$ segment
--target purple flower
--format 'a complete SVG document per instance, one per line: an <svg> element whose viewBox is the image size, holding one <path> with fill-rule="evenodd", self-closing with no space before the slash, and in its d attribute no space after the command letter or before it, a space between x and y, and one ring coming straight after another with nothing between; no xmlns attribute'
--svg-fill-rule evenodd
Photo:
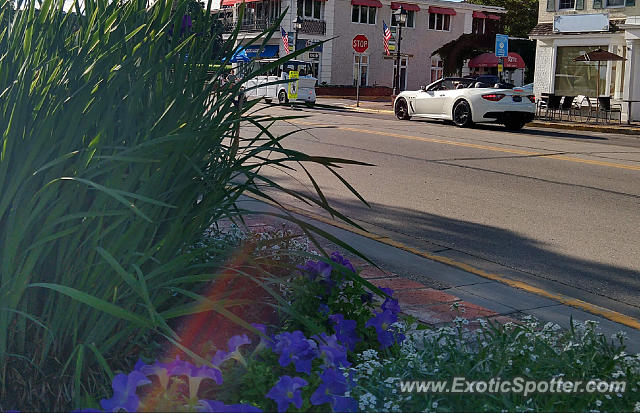
<svg viewBox="0 0 640 413"><path fill-rule="evenodd" d="M241 334L243 335L238 335L231 337L228 341L228 350L229 352L233 352L237 350L237 348L243 345L246 345L251 343L251 341L246 334Z"/></svg>
<svg viewBox="0 0 640 413"><path fill-rule="evenodd" d="M320 304L318 308L318 312L324 315L326 315L330 313L330 309L328 305L323 303L321 304Z"/></svg>
<svg viewBox="0 0 640 413"><path fill-rule="evenodd" d="M142 360L138 360L134 368L137 371L143 373L146 377L154 375L157 376L161 386L164 389L166 389L169 381L168 364L157 362L150 365L145 364Z"/></svg>
<svg viewBox="0 0 640 413"><path fill-rule="evenodd" d="M318 351L324 362L325 367L348 367L352 364L347 359L347 350L338 341L335 335L328 336L323 332L318 336L314 336L314 338L318 343L319 346Z"/></svg>
<svg viewBox="0 0 640 413"><path fill-rule="evenodd" d="M354 399L345 396L345 392L350 388L349 384L343 374L335 369L329 368L320 375L321 383L316 390L310 397L310 401L312 405L321 405L329 402L334 412L355 412L358 408L358 404Z"/></svg>
<svg viewBox="0 0 640 413"><path fill-rule="evenodd" d="M383 303L381 307L383 311L386 310L390 310L394 314L398 314L401 310L399 305L398 300L393 298L394 290L385 287L381 287L381 289L384 293L388 295Z"/></svg>
<svg viewBox="0 0 640 413"><path fill-rule="evenodd" d="M357 326L357 322L353 320L344 319L344 315L338 313L328 316L334 325L334 329L337 337L340 342L350 351L354 349L357 342L361 341L361 339L356 331Z"/></svg>
<svg viewBox="0 0 640 413"><path fill-rule="evenodd" d="M373 302L373 294L370 292L366 292L361 295L361 297L360 297L363 304L369 304Z"/></svg>
<svg viewBox="0 0 640 413"><path fill-rule="evenodd" d="M215 354L212 361L212 365L218 366L227 360L239 356L238 348L243 345L249 344L252 342L245 333L241 335L237 335L230 338L227 343L227 351L222 350L218 350Z"/></svg>
<svg viewBox="0 0 640 413"><path fill-rule="evenodd" d="M227 405L222 402L214 400L199 400L200 404L197 408L197 412L210 413L262 413L262 410L257 407L247 404L239 404Z"/></svg>
<svg viewBox="0 0 640 413"><path fill-rule="evenodd" d="M374 316L366 322L366 327L373 327L376 331L378 340L380 344L380 348L384 349L396 343L404 340L404 335L395 331L395 329L391 328L391 324L395 323L398 319L397 315L388 310L378 313L376 312Z"/></svg>
<svg viewBox="0 0 640 413"><path fill-rule="evenodd" d="M333 401L331 405L333 412L358 412L358 402L351 397L341 396L335 396Z"/></svg>
<svg viewBox="0 0 640 413"><path fill-rule="evenodd" d="M290 404L293 404L296 408L301 409L303 401L300 389L308 384L307 380L297 377L292 378L292 377L285 375L281 377L274 387L265 395L276 402L279 413L285 412L288 408Z"/></svg>
<svg viewBox="0 0 640 413"><path fill-rule="evenodd" d="M102 413L105 411L98 409L91 408L88 408L84 409L80 409L72 410L71 413ZM9 413L20 413L19 411L15 410L7 410L4 412Z"/></svg>
<svg viewBox="0 0 640 413"><path fill-rule="evenodd" d="M331 274L333 268L332 265L323 261L307 261L304 266L297 266L301 270L311 278L311 280L315 280L319 278L321 280L329 281Z"/></svg>
<svg viewBox="0 0 640 413"><path fill-rule="evenodd" d="M114 393L112 399L104 399L100 401L100 404L103 409L108 412L116 412L121 409L130 412L136 412L139 405L140 400L136 393L136 389L141 385L152 383L143 373L135 370L127 375L123 374L119 374L114 377L112 384L112 386Z"/></svg>
<svg viewBox="0 0 640 413"><path fill-rule="evenodd" d="M256 323L251 323L251 327L252 326L263 334L266 335L267 335L267 328L264 324Z"/></svg>
<svg viewBox="0 0 640 413"><path fill-rule="evenodd" d="M219 385L222 384L223 380L221 371L217 368L206 366L196 366L188 362L180 360L178 356L176 359L167 365L168 376L187 376L189 384L190 397L196 397L201 382L205 379L210 379L214 381Z"/></svg>
<svg viewBox="0 0 640 413"><path fill-rule="evenodd" d="M336 251L331 254L331 260L343 266L355 274L356 270L355 269L349 260L343 257L340 253Z"/></svg>
<svg viewBox="0 0 640 413"><path fill-rule="evenodd" d="M279 363L282 367L286 367L293 362L296 371L303 373L310 374L312 362L317 356L317 346L315 341L307 339L302 332L298 330L292 333L288 332L284 332L275 336L272 348L275 353L280 354Z"/></svg>

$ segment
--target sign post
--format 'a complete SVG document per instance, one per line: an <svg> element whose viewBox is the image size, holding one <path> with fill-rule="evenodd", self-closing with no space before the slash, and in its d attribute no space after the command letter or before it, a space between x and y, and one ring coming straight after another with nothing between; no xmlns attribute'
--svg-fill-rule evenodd
<svg viewBox="0 0 640 413"><path fill-rule="evenodd" d="M361 65L363 54L368 48L368 40L366 36L361 34L355 36L352 42L352 46L354 50L358 56L358 66L356 82L356 106L359 107L359 95L361 79Z"/></svg>
<svg viewBox="0 0 640 413"><path fill-rule="evenodd" d="M502 80L503 71L504 65L503 67L504 58L508 58L508 35L500 34L496 34L495 49L495 54L498 59L498 75L501 82Z"/></svg>

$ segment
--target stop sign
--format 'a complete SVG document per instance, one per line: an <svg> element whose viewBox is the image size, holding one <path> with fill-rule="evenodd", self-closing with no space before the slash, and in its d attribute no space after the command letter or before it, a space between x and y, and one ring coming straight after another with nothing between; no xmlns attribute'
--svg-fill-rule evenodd
<svg viewBox="0 0 640 413"><path fill-rule="evenodd" d="M352 44L353 48L357 53L361 53L365 52L368 48L368 41L367 36L359 34L361 35L356 35L353 39Z"/></svg>

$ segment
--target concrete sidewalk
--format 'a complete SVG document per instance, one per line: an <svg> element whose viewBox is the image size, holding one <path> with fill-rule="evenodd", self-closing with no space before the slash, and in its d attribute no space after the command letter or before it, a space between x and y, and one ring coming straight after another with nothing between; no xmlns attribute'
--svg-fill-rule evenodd
<svg viewBox="0 0 640 413"><path fill-rule="evenodd" d="M333 225L325 219L317 220L304 213L300 214L288 211L296 218L309 223L336 237L370 258L378 268L352 255L346 254L361 271L362 276L378 286L391 288L396 291L404 312L427 324L435 326L450 322L457 316L468 319L485 318L501 322L517 320L527 315L534 316L542 322L552 322L568 328L570 317L577 321L593 320L599 322L600 330L608 338L617 331L624 331L628 337L627 346L630 353L640 352L640 331L543 296L526 291L486 277L451 266L390 245L374 234L370 236ZM281 224L265 213L287 213L263 202L244 197L238 204L241 208L257 212L255 216L248 221L251 226L271 226L276 227ZM323 248L335 249L334 245L324 241Z"/></svg>
<svg viewBox="0 0 640 413"><path fill-rule="evenodd" d="M606 133L614 133L630 135L640 135L640 124L627 125L626 123L619 124L615 123L605 124L593 124L581 122L567 122L549 121L537 119L527 125L534 127L569 130L588 131ZM367 113L375 113L394 114L393 107L391 100L382 102L376 101L360 101L360 107L356 106L356 100L352 98L319 97L316 104L336 106L349 110Z"/></svg>

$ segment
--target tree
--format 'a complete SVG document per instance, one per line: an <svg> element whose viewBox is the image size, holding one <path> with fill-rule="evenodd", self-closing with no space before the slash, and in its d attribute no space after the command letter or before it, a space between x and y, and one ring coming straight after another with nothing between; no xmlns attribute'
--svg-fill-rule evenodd
<svg viewBox="0 0 640 413"><path fill-rule="evenodd" d="M459 38L444 45L433 53L439 55L443 61L443 70L445 75L453 75L459 72L465 60L470 59L482 53L494 51L495 34L463 34ZM466 0L470 3L501 7L505 8L507 12L504 18L504 33L513 38L526 38L536 24L538 16L538 0ZM509 51L517 53L522 57L526 64L525 75L525 83L532 82L535 65L535 42L524 39L520 40L509 39Z"/></svg>
<svg viewBox="0 0 640 413"><path fill-rule="evenodd" d="M458 38L445 44L431 54L434 55L439 55L443 62L443 71L445 76L449 76L457 74L462 66L465 60L472 58L488 51L493 47L495 39L495 35L479 34L463 34Z"/></svg>
<svg viewBox="0 0 640 413"><path fill-rule="evenodd" d="M538 18L538 0L467 0L468 3L502 7L506 9L506 15L504 18L504 34L514 37L527 38L532 29L536 26Z"/></svg>

